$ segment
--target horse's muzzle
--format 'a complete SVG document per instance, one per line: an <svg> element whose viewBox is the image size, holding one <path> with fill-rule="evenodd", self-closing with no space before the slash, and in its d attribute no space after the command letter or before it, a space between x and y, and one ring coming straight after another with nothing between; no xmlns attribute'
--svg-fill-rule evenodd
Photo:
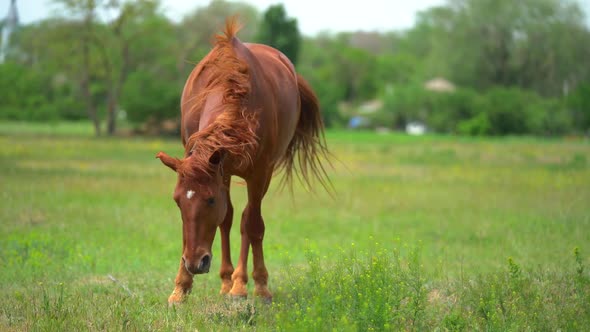
<svg viewBox="0 0 590 332"><path fill-rule="evenodd" d="M188 260L183 256L182 257L186 270L191 274L199 274L208 273L210 268L211 260L211 255L207 254L205 254L196 264Z"/></svg>

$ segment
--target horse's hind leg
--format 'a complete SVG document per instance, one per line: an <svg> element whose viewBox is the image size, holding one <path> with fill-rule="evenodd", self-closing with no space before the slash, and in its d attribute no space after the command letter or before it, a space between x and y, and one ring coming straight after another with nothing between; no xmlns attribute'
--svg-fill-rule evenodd
<svg viewBox="0 0 590 332"><path fill-rule="evenodd" d="M233 206L231 202L230 191L230 179L225 179L225 183L227 187L227 198L228 206L226 215L223 222L219 227L221 236L221 255L222 255L220 271L219 275L220 275L222 282L220 293L225 294L229 293L233 285L232 276L234 269L231 259L230 246L230 241L229 237L233 219Z"/></svg>
<svg viewBox="0 0 590 332"><path fill-rule="evenodd" d="M270 183L271 173L247 182L248 188L248 203L243 213L241 226L242 238L242 244L240 258L237 269L232 277L234 280L234 286L231 292L232 295L244 295L246 291L245 287L241 288L236 287L236 281L241 282L245 285L247 281L246 266L249 246L251 245L253 257L253 270L252 274L255 284L255 289L254 294L263 298L268 301L272 301L272 295L267 287L268 279L268 273L264 263L263 250L263 240L265 228L264 221L261 214L261 203Z"/></svg>

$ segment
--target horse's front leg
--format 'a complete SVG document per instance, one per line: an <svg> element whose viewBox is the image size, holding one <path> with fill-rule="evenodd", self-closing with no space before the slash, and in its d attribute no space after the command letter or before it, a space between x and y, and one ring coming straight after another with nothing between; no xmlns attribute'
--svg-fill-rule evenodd
<svg viewBox="0 0 590 332"><path fill-rule="evenodd" d="M248 255L250 244L249 239L245 229L246 216L244 211L242 217L240 227L241 239L240 254L238 260L237 266L233 273L231 277L233 284L229 294L234 297L239 298L243 298L247 297L247 281L248 283L247 266Z"/></svg>
<svg viewBox="0 0 590 332"><path fill-rule="evenodd" d="M263 249L263 240L265 229L264 222L261 214L260 203L256 204L249 205L249 216L247 226L247 230L252 249L253 261L253 270L252 274L255 284L254 294L262 298L267 302L272 302L272 295L268 288L268 273L264 262Z"/></svg>
<svg viewBox="0 0 590 332"><path fill-rule="evenodd" d="M192 287L193 281L193 275L189 274L185 267L183 259L181 257L179 270L177 275L175 279L175 287L171 295L169 296L168 301L169 304L174 304L183 302L186 298L190 291Z"/></svg>
<svg viewBox="0 0 590 332"><path fill-rule="evenodd" d="M231 259L230 246L230 239L229 237L233 219L233 206L231 202L229 188L229 180L227 183L228 190L227 195L228 209L223 222L219 227L221 236L221 255L222 255L220 271L219 275L220 275L222 282L220 293L225 294L229 293L233 285L232 276L234 269Z"/></svg>

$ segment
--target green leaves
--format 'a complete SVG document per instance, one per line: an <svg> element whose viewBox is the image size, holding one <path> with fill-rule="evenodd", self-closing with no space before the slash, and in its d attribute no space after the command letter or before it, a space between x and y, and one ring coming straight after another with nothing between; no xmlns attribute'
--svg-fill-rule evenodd
<svg viewBox="0 0 590 332"><path fill-rule="evenodd" d="M283 52L291 61L293 64L297 64L300 46L301 42L301 38L297 24L297 20L294 18L288 18L285 10L283 4L277 4L269 7L265 12L256 38L259 43L266 44L276 48Z"/></svg>

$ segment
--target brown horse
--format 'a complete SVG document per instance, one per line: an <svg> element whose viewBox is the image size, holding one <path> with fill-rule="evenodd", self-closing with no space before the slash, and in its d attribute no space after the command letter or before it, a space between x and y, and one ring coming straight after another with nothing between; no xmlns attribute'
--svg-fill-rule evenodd
<svg viewBox="0 0 590 332"><path fill-rule="evenodd" d="M239 297L247 296L247 262L250 245L252 249L255 294L270 302L272 295L267 286L268 275L263 256L263 240L265 227L261 212L261 202L268 189L273 173L281 169L285 169L285 180L290 180L296 163L299 167L300 177L308 185L311 176L317 177L324 186L327 176L319 160L327 154L323 131L323 126L316 96L304 79L296 73L293 64L279 51L266 45L242 43L235 35L239 28L234 20L227 20L224 35L217 35L215 46L194 69L186 81L181 100L181 137L185 150L184 159L176 159L160 151L156 157L179 174L173 197L180 209L183 225L183 250L174 290L168 300L171 304L182 301L191 289L194 274L208 273L211 261L211 248L218 226L221 234L221 259L220 276L222 280L221 293ZM229 235L234 211L230 198L231 175L242 177L247 183L248 202L242 214L240 229L241 241L239 260L235 270L231 261Z"/></svg>

